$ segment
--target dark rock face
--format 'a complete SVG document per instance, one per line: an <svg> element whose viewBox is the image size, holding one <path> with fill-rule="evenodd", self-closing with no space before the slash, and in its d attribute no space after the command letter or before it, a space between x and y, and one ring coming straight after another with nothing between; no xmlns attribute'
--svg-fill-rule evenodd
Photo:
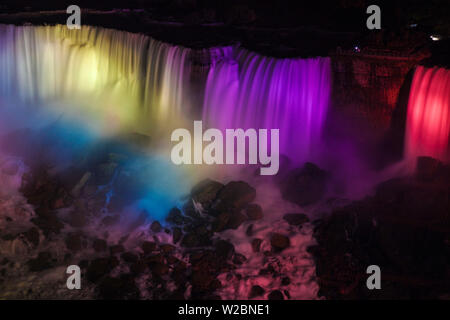
<svg viewBox="0 0 450 320"><path fill-rule="evenodd" d="M87 270L86 276L88 280L95 283L96 282L103 277L107 276L118 264L119 263L118 259L114 257L109 257L111 258L99 258L92 261L91 262L88 267Z"/></svg>
<svg viewBox="0 0 450 320"><path fill-rule="evenodd" d="M300 206L304 206L316 203L318 201L325 195L327 188L327 183L329 179L329 174L312 163L307 162L302 168L294 169L288 176L286 180L281 183L282 194L285 199L295 203Z"/></svg>
<svg viewBox="0 0 450 320"><path fill-rule="evenodd" d="M98 286L98 294L101 299L112 300L133 300L138 299L140 295L139 290L135 283L133 276L129 274L125 274L120 276L119 278L107 277L100 282Z"/></svg>
<svg viewBox="0 0 450 320"><path fill-rule="evenodd" d="M449 215L450 210L449 195L450 180L444 180L440 177L447 175L448 166L424 158L415 177L397 178L378 184L375 195L336 210L316 228L315 236L319 245L308 249L316 259L316 270L319 281L321 294L332 299L377 299L381 298L392 299L423 299L436 298L448 292L450 282L448 262L449 253L448 234L450 234ZM369 265L379 265L382 275L382 290L368 290L365 283L367 278L366 270Z"/></svg>
<svg viewBox="0 0 450 320"><path fill-rule="evenodd" d="M284 300L284 297L281 291L277 290L275 290L270 293L269 292L268 299L269 300Z"/></svg>

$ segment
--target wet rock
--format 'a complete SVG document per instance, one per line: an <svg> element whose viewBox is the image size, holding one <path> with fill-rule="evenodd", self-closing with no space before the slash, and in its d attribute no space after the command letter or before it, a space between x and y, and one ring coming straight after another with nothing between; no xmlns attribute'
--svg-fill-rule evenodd
<svg viewBox="0 0 450 320"><path fill-rule="evenodd" d="M135 275L139 275L145 272L147 268L147 264L146 263L142 261L137 261L139 262L132 263L130 266L130 271Z"/></svg>
<svg viewBox="0 0 450 320"><path fill-rule="evenodd" d="M419 181L431 181L435 179L439 173L442 166L442 163L438 160L430 157L426 157L422 156L417 158L416 176Z"/></svg>
<svg viewBox="0 0 450 320"><path fill-rule="evenodd" d="M40 271L54 267L55 263L50 252L40 252L37 258L29 260L27 263L28 266L31 272L36 272Z"/></svg>
<svg viewBox="0 0 450 320"><path fill-rule="evenodd" d="M307 222L309 222L309 218L304 214L296 213L288 213L290 214L285 214L283 217L284 220L288 222L289 225L299 226Z"/></svg>
<svg viewBox="0 0 450 320"><path fill-rule="evenodd" d="M194 201L201 204L203 209L208 210L213 202L216 198L218 193L225 185L213 180L207 179L202 181L192 188L191 192L191 196Z"/></svg>
<svg viewBox="0 0 450 320"><path fill-rule="evenodd" d="M237 253L236 253L233 258L233 263L238 264L236 265L241 265L247 261L247 259L244 255Z"/></svg>
<svg viewBox="0 0 450 320"><path fill-rule="evenodd" d="M181 240L182 236L182 230L180 228L176 227L174 228L173 229L173 243L175 244L179 242Z"/></svg>
<svg viewBox="0 0 450 320"><path fill-rule="evenodd" d="M32 227L27 231L23 233L25 239L35 247L36 247L39 245L40 241L40 236L39 231L36 227Z"/></svg>
<svg viewBox="0 0 450 320"><path fill-rule="evenodd" d="M33 223L41 229L46 237L53 233L55 234L59 234L64 225L58 218L55 214L52 213L44 216L41 215L35 218L32 218L31 221Z"/></svg>
<svg viewBox="0 0 450 320"><path fill-rule="evenodd" d="M231 243L225 240L218 240L215 245L215 251L217 255L225 260L227 260L231 258L234 253L234 245Z"/></svg>
<svg viewBox="0 0 450 320"><path fill-rule="evenodd" d="M121 253L125 251L125 250L123 246L124 245L117 244L119 245L114 245L110 246L110 254L113 255Z"/></svg>
<svg viewBox="0 0 450 320"><path fill-rule="evenodd" d="M255 252L255 253L260 251L260 247L262 243L262 240L260 239L256 238L252 240L251 244L253 252Z"/></svg>
<svg viewBox="0 0 450 320"><path fill-rule="evenodd" d="M181 244L181 246L189 248L195 247L199 245L199 240L196 234L194 233L187 233L183 238Z"/></svg>
<svg viewBox="0 0 450 320"><path fill-rule="evenodd" d="M251 224L247 227L246 231L246 235L250 237L253 235L253 226L255 225Z"/></svg>
<svg viewBox="0 0 450 320"><path fill-rule="evenodd" d="M216 199L213 204L211 213L214 215L224 212L228 211L232 212L237 209L239 210L244 208L248 204L254 200L256 196L256 190L247 183L243 181L232 181L227 184L219 191Z"/></svg>
<svg viewBox="0 0 450 320"><path fill-rule="evenodd" d="M249 204L246 209L246 213L247 215L250 220L258 220L263 218L263 212L261 206L260 206L257 204Z"/></svg>
<svg viewBox="0 0 450 320"><path fill-rule="evenodd" d="M96 282L103 277L108 275L119 263L118 259L114 257L110 257L106 258L99 258L92 261L89 265L87 269L86 276L88 280L95 283Z"/></svg>
<svg viewBox="0 0 450 320"><path fill-rule="evenodd" d="M131 263L137 263L139 259L139 257L135 254L131 252L125 252L121 254L121 258L126 262Z"/></svg>
<svg viewBox="0 0 450 320"><path fill-rule="evenodd" d="M88 221L85 212L75 211L71 213L69 219L68 224L76 228L81 228L87 225Z"/></svg>
<svg viewBox="0 0 450 320"><path fill-rule="evenodd" d="M65 242L66 246L70 251L75 252L80 251L83 247L83 238L81 234L77 233L71 233L66 237Z"/></svg>
<svg viewBox="0 0 450 320"><path fill-rule="evenodd" d="M152 232L157 233L162 231L162 227L160 223L157 221L153 221L150 227L150 228Z"/></svg>
<svg viewBox="0 0 450 320"><path fill-rule="evenodd" d="M168 265L161 263L157 263L151 266L151 271L153 275L154 276L158 277L162 277L168 274L169 273L169 269Z"/></svg>
<svg viewBox="0 0 450 320"><path fill-rule="evenodd" d="M226 226L226 229L238 229L241 224L247 220L247 217L243 214L239 212L234 212L230 217L228 222Z"/></svg>
<svg viewBox="0 0 450 320"><path fill-rule="evenodd" d="M148 254L156 250L156 242L144 241L141 246L141 247L145 254Z"/></svg>
<svg viewBox="0 0 450 320"><path fill-rule="evenodd" d="M265 292L265 291L262 287L258 285L253 285L251 289L249 294L248 299L252 299L263 295Z"/></svg>
<svg viewBox="0 0 450 320"><path fill-rule="evenodd" d="M166 254L171 253L175 250L175 246L168 244L162 244L164 245L160 245L160 248L161 252L166 253Z"/></svg>
<svg viewBox="0 0 450 320"><path fill-rule="evenodd" d="M222 212L224 213L220 213L215 219L212 224L212 231L215 232L220 232L226 229L231 216L231 214L227 212Z"/></svg>
<svg viewBox="0 0 450 320"><path fill-rule="evenodd" d="M181 225L186 222L187 219L183 215L181 211L177 208L172 208L168 214L167 218L166 219L167 222L177 225Z"/></svg>
<svg viewBox="0 0 450 320"><path fill-rule="evenodd" d="M104 278L98 285L98 290L100 298L110 300L129 300L127 299L133 300L138 299L140 295L139 290L132 275L127 274L121 276L118 278L108 277Z"/></svg>
<svg viewBox="0 0 450 320"><path fill-rule="evenodd" d="M291 279L288 277L283 277L281 280L281 284L284 286L286 286L290 284L291 283Z"/></svg>
<svg viewBox="0 0 450 320"><path fill-rule="evenodd" d="M320 200L325 194L327 187L327 183L329 179L329 174L312 163L306 162L303 167L293 170L288 176L285 181L281 183L282 194L285 199L297 204L300 206L304 206L312 204Z"/></svg>
<svg viewBox="0 0 450 320"><path fill-rule="evenodd" d="M268 299L269 300L284 300L284 297L281 291L277 290L275 290L270 293L269 292Z"/></svg>
<svg viewBox="0 0 450 320"><path fill-rule="evenodd" d="M105 240L101 239L95 239L92 246L95 251L98 252L106 251L107 249L107 242Z"/></svg>
<svg viewBox="0 0 450 320"><path fill-rule="evenodd" d="M271 243L272 247L275 252L279 252L285 249L290 246L290 240L288 237L278 233L274 233L271 237Z"/></svg>

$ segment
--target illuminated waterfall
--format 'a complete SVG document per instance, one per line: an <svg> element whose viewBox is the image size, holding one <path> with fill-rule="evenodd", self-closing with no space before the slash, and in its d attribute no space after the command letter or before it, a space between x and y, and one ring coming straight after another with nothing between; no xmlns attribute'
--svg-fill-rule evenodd
<svg viewBox="0 0 450 320"><path fill-rule="evenodd" d="M0 84L0 93L4 96L14 96L31 103L36 102L64 101L67 106L74 104L78 107L86 106L82 116L96 117L103 121L105 127L130 126L136 131L155 130L161 123L166 129L168 120L173 123L189 114L191 103L189 99L190 49L159 42L143 35L95 27L84 26L79 30L70 30L65 26L60 25L56 26L20 27L0 25Z"/></svg>
<svg viewBox="0 0 450 320"><path fill-rule="evenodd" d="M319 141L329 102L331 78L330 62L328 58L292 59L278 59L261 56L246 50L239 50L234 59L224 59L214 64L209 73L206 88L203 112L203 119L211 126L223 129L228 128L280 128L280 152L285 154L298 161L302 161L312 156L313 149Z"/></svg>
<svg viewBox="0 0 450 320"><path fill-rule="evenodd" d="M426 68L419 66L415 71L411 88L408 105L405 144L405 155L407 160L413 167L417 156L430 156L445 161L449 159L450 108L450 71L443 68Z"/></svg>

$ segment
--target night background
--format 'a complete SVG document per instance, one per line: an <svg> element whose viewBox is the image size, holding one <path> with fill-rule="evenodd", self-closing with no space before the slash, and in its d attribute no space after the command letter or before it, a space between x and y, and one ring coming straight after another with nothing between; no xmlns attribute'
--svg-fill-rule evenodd
<svg viewBox="0 0 450 320"><path fill-rule="evenodd" d="M367 300L390 299L448 300L450 296L450 4L448 0L378 1L199 0L107 1L5 1L0 1L0 299L239 300ZM279 171L273 176L259 175L261 164L174 165L171 161L171 132L177 128L192 130L193 122L202 120L205 128L280 129ZM68 30L66 8L73 3L81 8L81 30ZM68 265L80 266L82 288L70 291L66 285ZM369 30L366 25L368 5L381 7L381 30ZM367 268L373 264L381 269L381 290L367 288Z"/></svg>

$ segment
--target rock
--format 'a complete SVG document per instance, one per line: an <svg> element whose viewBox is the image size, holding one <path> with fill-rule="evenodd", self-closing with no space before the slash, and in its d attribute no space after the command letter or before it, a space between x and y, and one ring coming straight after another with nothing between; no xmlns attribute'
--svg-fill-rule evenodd
<svg viewBox="0 0 450 320"><path fill-rule="evenodd" d="M80 251L83 247L83 238L81 234L77 233L70 233L66 238L65 243L67 248L71 251L75 252Z"/></svg>
<svg viewBox="0 0 450 320"><path fill-rule="evenodd" d="M268 300L284 300L284 297L281 291L277 290L275 290L271 292L268 296Z"/></svg>
<svg viewBox="0 0 450 320"><path fill-rule="evenodd" d="M186 217L184 217L181 211L177 208L172 208L168 214L167 218L166 216L166 221L173 224L177 225L181 225L187 221Z"/></svg>
<svg viewBox="0 0 450 320"><path fill-rule="evenodd" d="M50 252L40 252L37 258L29 260L27 263L28 267L29 267L30 271L35 272L41 271L47 269L52 268L55 264L52 258L52 256Z"/></svg>
<svg viewBox="0 0 450 320"><path fill-rule="evenodd" d="M417 158L416 176L419 181L430 181L434 180L439 172L442 165L442 164L439 160L429 157L422 156Z"/></svg>
<svg viewBox="0 0 450 320"><path fill-rule="evenodd" d="M119 245L114 245L110 246L110 253L111 255L118 254L124 252L125 249L124 249L123 245L117 244Z"/></svg>
<svg viewBox="0 0 450 320"><path fill-rule="evenodd" d="M95 239L93 242L93 249L97 252L99 252L106 251L107 247L107 242L105 240L101 239Z"/></svg>
<svg viewBox="0 0 450 320"><path fill-rule="evenodd" d="M232 214L231 215L228 222L226 226L226 229L238 229L241 224L247 220L247 217L243 214L239 212L236 212Z"/></svg>
<svg viewBox="0 0 450 320"><path fill-rule="evenodd" d="M237 253L236 252L233 258L233 263L239 265L241 265L247 261L247 259L244 255Z"/></svg>
<svg viewBox="0 0 450 320"><path fill-rule="evenodd" d="M296 213L288 213L290 214L285 214L283 217L284 220L288 222L289 225L299 226L307 222L309 222L309 218L304 214Z"/></svg>
<svg viewBox="0 0 450 320"><path fill-rule="evenodd" d="M218 193L225 185L213 180L207 179L202 181L192 188L191 193L191 198L196 202L201 204L203 209L208 210L215 199Z"/></svg>
<svg viewBox="0 0 450 320"><path fill-rule="evenodd" d="M215 232L220 232L226 229L227 226L231 216L231 214L227 212L222 212L224 213L220 213L215 219L212 224L212 231Z"/></svg>
<svg viewBox="0 0 450 320"><path fill-rule="evenodd" d="M327 183L329 179L329 174L312 163L307 162L303 167L293 170L288 176L286 180L282 183L281 188L282 194L285 199L297 204L300 206L304 206L312 204L320 200L325 194L327 187Z"/></svg>
<svg viewBox="0 0 450 320"><path fill-rule="evenodd" d="M83 212L77 211L75 211L70 214L68 224L75 228L81 228L87 225L88 221L87 217L86 216Z"/></svg>
<svg viewBox="0 0 450 320"><path fill-rule="evenodd" d="M181 246L190 248L195 247L199 245L199 240L196 234L194 233L187 233L183 238L181 244Z"/></svg>
<svg viewBox="0 0 450 320"><path fill-rule="evenodd" d="M287 237L281 234L277 233L273 233L271 237L271 245L275 252L279 252L290 246L290 239Z"/></svg>
<svg viewBox="0 0 450 320"><path fill-rule="evenodd" d="M169 267L165 264L161 263L157 263L151 266L151 270L153 275L159 277L163 277L163 276L168 274L169 272Z"/></svg>
<svg viewBox="0 0 450 320"><path fill-rule="evenodd" d="M148 254L156 250L156 242L144 241L141 246L141 247L145 254Z"/></svg>
<svg viewBox="0 0 450 320"><path fill-rule="evenodd" d="M89 265L87 269L86 276L88 280L95 283L96 282L101 278L108 275L119 263L118 259L114 257L111 257L107 258L99 258L92 261Z"/></svg>
<svg viewBox="0 0 450 320"><path fill-rule="evenodd" d="M263 218L263 212L261 206L260 206L257 204L249 204L246 209L246 213L247 215L250 220L258 220Z"/></svg>
<svg viewBox="0 0 450 320"><path fill-rule="evenodd" d="M109 276L105 278L100 282L98 286L98 290L100 298L110 300L128 300L126 299L134 300L138 299L140 295L138 287L137 287L133 276L126 274L127 275L122 275L118 278L114 278Z"/></svg>
<svg viewBox="0 0 450 320"><path fill-rule="evenodd" d="M172 253L175 249L175 246L168 244L164 244L160 245L160 249L161 251L162 252L166 254Z"/></svg>
<svg viewBox="0 0 450 320"><path fill-rule="evenodd" d="M223 240L218 240L215 245L215 251L217 255L225 260L227 260L231 258L233 256L234 252L234 245L231 243L227 241Z"/></svg>
<svg viewBox="0 0 450 320"><path fill-rule="evenodd" d="M231 212L242 209L248 204L254 200L256 196L256 190L247 183L242 181L233 181L224 186L218 193L217 197L212 206L212 211L210 212L214 215L217 215L223 212L229 211Z"/></svg>
<svg viewBox="0 0 450 320"><path fill-rule="evenodd" d="M15 162L11 161L9 161L2 165L1 169L1 173L5 175L13 176L17 174L19 169L19 165Z"/></svg>
<svg viewBox="0 0 450 320"><path fill-rule="evenodd" d="M40 228L43 232L46 237L53 233L56 234L60 233L60 231L64 226L64 225L58 218L55 213L53 213L43 216L42 215L31 219L31 222Z"/></svg>
<svg viewBox="0 0 450 320"><path fill-rule="evenodd" d="M130 270L133 274L138 275L139 275L145 272L147 268L147 264L146 263L142 261L137 261L139 262L133 263L130 266Z"/></svg>
<svg viewBox="0 0 450 320"><path fill-rule="evenodd" d="M155 233L161 232L162 228L161 224L157 221L155 221L151 224L150 228L152 232L153 231Z"/></svg>
<svg viewBox="0 0 450 320"><path fill-rule="evenodd" d="M260 251L260 248L262 241L261 239L256 238L252 240L251 244L252 248L255 253Z"/></svg>
<svg viewBox="0 0 450 320"><path fill-rule="evenodd" d="M126 262L131 263L137 263L139 259L139 257L135 254L131 252L125 252L121 254L121 258Z"/></svg>
<svg viewBox="0 0 450 320"><path fill-rule="evenodd" d="M253 226L255 225L251 224L247 227L246 231L246 235L250 237L253 235Z"/></svg>
<svg viewBox="0 0 450 320"><path fill-rule="evenodd" d="M174 228L173 229L173 242L174 244L178 243L181 239L182 235L182 231L181 228L176 227Z"/></svg>
<svg viewBox="0 0 450 320"><path fill-rule="evenodd" d="M290 284L291 283L291 279L288 277L283 277L281 280L281 284L284 286L286 286Z"/></svg>
<svg viewBox="0 0 450 320"><path fill-rule="evenodd" d="M248 299L252 299L256 297L262 296L265 292L265 291L262 287L258 285L253 285L255 286L252 286L249 294Z"/></svg>
<svg viewBox="0 0 450 320"><path fill-rule="evenodd" d="M27 231L23 233L25 239L35 247L36 247L39 245L40 241L40 236L39 231L36 227L32 227Z"/></svg>

